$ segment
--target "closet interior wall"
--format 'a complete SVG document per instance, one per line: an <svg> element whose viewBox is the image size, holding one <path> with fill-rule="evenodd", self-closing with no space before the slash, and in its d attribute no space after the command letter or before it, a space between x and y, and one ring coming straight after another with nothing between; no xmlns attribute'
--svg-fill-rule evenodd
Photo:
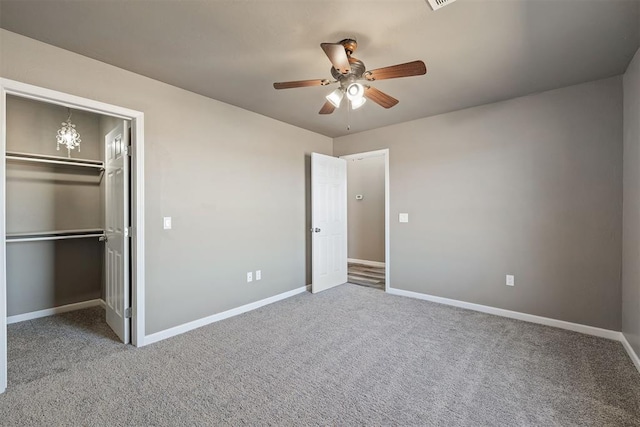
<svg viewBox="0 0 640 427"><path fill-rule="evenodd" d="M101 298L103 286L104 244L96 238L7 243L7 315L11 316ZM104 181L101 173L97 171L7 160L6 177L6 222L7 234L85 229L104 229ZM7 151L67 157L66 147L56 151L56 133L68 114L67 108L60 106L8 95L6 113ZM108 126L108 119L88 112L73 110L72 120L81 136L81 152L72 149L71 158L104 160L104 145L103 128Z"/></svg>
<svg viewBox="0 0 640 427"><path fill-rule="evenodd" d="M373 156L347 160L347 183L348 241L348 258L368 261L385 262L385 155ZM357 199L356 195L361 195L362 199Z"/></svg>

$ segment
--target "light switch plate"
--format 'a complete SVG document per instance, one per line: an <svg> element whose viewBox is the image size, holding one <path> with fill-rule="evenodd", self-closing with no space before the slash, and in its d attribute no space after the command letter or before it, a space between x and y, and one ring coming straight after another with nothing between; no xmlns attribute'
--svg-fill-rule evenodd
<svg viewBox="0 0 640 427"><path fill-rule="evenodd" d="M173 228L172 227L172 218L170 217L164 217L163 220L163 226L165 230Z"/></svg>
<svg viewBox="0 0 640 427"><path fill-rule="evenodd" d="M253 280L253 273L251 272L247 272L247 282L252 282Z"/></svg>
<svg viewBox="0 0 640 427"><path fill-rule="evenodd" d="M506 275L506 285L509 286L515 286L515 280L514 275Z"/></svg>
<svg viewBox="0 0 640 427"><path fill-rule="evenodd" d="M402 223L408 223L409 221L409 214L407 213L400 213L399 216L399 222Z"/></svg>

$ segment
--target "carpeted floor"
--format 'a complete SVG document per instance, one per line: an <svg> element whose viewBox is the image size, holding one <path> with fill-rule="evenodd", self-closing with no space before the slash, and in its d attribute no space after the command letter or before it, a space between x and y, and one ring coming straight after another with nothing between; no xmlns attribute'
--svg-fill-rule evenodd
<svg viewBox="0 0 640 427"><path fill-rule="evenodd" d="M12 349L11 386L0 398L0 424L4 426L41 425L183 426L240 425L380 425L507 426L538 425L587 426L640 425L640 375L619 343L567 331L391 295L370 288L346 284L316 295L306 293L141 349L104 343L99 353L89 349L90 342L108 339L99 328L86 327L74 333L82 344L73 364L54 362L49 352L69 351L65 344L31 351L26 339L21 341L22 350ZM25 359L38 357L57 368L34 375L19 374L20 369L33 370L34 362ZM11 328L11 334L33 330L56 320L44 319ZM78 320L96 317L78 314ZM15 347L17 338L13 337L8 344Z"/></svg>
<svg viewBox="0 0 640 427"><path fill-rule="evenodd" d="M52 374L61 373L85 363L90 363L109 354L128 350L127 346L123 345L117 336L105 322L105 311L101 306L34 320L8 325L8 369L9 387L28 383Z"/></svg>

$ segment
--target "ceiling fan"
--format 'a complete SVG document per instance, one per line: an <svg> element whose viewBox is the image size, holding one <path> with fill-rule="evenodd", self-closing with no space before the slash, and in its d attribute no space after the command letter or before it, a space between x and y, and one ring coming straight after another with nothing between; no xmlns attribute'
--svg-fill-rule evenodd
<svg viewBox="0 0 640 427"><path fill-rule="evenodd" d="M274 89L284 89L317 86L324 86L335 83L339 83L339 87L326 96L327 100L320 110L318 114L330 114L340 106L345 95L353 110L362 106L369 99L385 108L390 108L396 105L399 101L387 94L365 83L372 81L412 76L423 75L427 72L424 62L419 60L368 71L361 60L352 57L353 52L357 49L357 42L352 39L345 39L337 43L322 43L321 47L332 63L331 74L335 80L322 79L282 82L273 83ZM364 80L365 84L359 82Z"/></svg>

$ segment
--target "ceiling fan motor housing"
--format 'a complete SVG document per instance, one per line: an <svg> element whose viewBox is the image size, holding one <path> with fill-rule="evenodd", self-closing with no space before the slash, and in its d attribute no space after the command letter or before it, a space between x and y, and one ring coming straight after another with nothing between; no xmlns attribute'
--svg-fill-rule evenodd
<svg viewBox="0 0 640 427"><path fill-rule="evenodd" d="M349 61L351 70L348 74L343 74L338 71L333 66L331 69L331 73L334 78L335 79L342 84L344 80L345 81L361 79L363 75L366 70L366 68L363 62L357 59L349 57Z"/></svg>

